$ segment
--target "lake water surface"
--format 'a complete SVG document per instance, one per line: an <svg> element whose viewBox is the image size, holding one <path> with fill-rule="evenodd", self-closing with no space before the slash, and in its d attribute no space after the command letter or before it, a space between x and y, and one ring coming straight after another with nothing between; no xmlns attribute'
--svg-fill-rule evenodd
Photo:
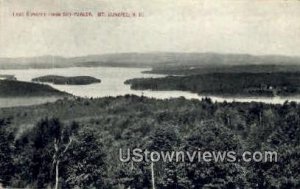
<svg viewBox="0 0 300 189"><path fill-rule="evenodd" d="M101 83L99 83L88 85L62 85L48 84L57 89L70 93L76 96L85 97L102 97L123 95L128 94L132 94L140 96L143 95L148 97L159 98L157 99L175 98L183 96L187 99L201 99L206 96L200 96L194 93L179 91L168 91L132 90L129 85L125 85L124 82L129 79L135 78L164 77L166 75L148 74L141 73L149 69L133 68L105 67L73 67L71 68L36 69L16 70L1 70L0 74L4 74L15 75L16 78L21 81L30 81L34 78L47 75L76 76L90 76L101 79ZM287 100L300 102L300 97L292 97L282 98L278 97L270 98L265 97L261 98L247 98L219 97L209 96L214 101L222 102L226 100L228 102L236 101L241 102L248 102L252 101L278 104L283 103ZM8 99L0 99L0 107L16 106L10 103ZM20 99L16 101L21 105L26 105L39 104L43 102L39 98L36 102L33 100L29 103L22 104Z"/></svg>

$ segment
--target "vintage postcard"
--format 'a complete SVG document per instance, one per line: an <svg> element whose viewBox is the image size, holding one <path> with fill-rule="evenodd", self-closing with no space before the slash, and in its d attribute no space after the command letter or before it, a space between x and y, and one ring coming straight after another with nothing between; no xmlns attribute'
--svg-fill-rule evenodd
<svg viewBox="0 0 300 189"><path fill-rule="evenodd" d="M39 0L0 0L0 188L67 189L221 189L300 189L300 1L295 0Z"/></svg>

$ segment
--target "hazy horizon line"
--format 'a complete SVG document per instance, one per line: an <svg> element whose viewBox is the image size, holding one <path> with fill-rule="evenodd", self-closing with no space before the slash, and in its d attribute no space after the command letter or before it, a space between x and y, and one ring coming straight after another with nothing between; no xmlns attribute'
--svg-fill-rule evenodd
<svg viewBox="0 0 300 189"><path fill-rule="evenodd" d="M209 54L228 55L236 55L253 56L257 57L270 56L277 56L291 58L300 58L300 55L296 55L278 54L266 54L246 53L240 53L224 52L208 51L200 52L194 51L190 52L180 51L153 51L145 52L129 51L127 52L117 52L93 54L89 54L77 56L68 56L62 55L48 54L32 56L23 56L9 57L5 57L1 56L0 59L20 59L25 58L23 59L29 58L33 58L52 57L62 58L66 59L77 58L85 57L94 56L117 55L124 54L156 54L154 53L160 54L158 53L165 54L163 53L168 54L166 53L173 54Z"/></svg>

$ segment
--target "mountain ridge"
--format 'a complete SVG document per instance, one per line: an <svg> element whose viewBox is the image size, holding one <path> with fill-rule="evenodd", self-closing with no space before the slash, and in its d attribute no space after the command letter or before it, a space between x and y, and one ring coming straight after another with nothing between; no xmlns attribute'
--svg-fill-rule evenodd
<svg viewBox="0 0 300 189"><path fill-rule="evenodd" d="M12 69L45 68L56 68L75 67L114 66L137 67L142 67L171 66L183 66L216 65L229 65L272 64L279 65L277 64L300 65L300 57L296 56L272 55L262 55L240 54L226 54L210 52L202 53L188 53L166 52L153 52L149 53L124 53L92 55L73 57L68 57L47 55L43 56L33 57L9 58L0 58L0 69Z"/></svg>

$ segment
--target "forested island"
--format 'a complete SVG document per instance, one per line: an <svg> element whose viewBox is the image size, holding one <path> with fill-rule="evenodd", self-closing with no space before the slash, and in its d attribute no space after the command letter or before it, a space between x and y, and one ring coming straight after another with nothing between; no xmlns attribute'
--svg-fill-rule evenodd
<svg viewBox="0 0 300 189"><path fill-rule="evenodd" d="M58 91L60 90L55 89L48 85L33 83L20 81L12 80L8 80L4 79L6 80L0 80L0 97L45 97L56 96L60 97L65 96L72 96L69 94L64 92Z"/></svg>
<svg viewBox="0 0 300 189"><path fill-rule="evenodd" d="M291 96L300 94L300 72L280 72L268 73L270 72L262 73L228 73L225 72L221 73L214 73L196 74L180 76L169 76L161 78L142 78L132 79L125 81L125 84L130 84L132 89L141 90L173 90L188 91L202 95L231 96L245 96L249 97L262 96L270 97L279 96Z"/></svg>
<svg viewBox="0 0 300 189"><path fill-rule="evenodd" d="M274 188L287 189L300 187L299 157L300 137L300 105L293 102L287 102L281 105L274 105L259 103L244 103L232 102L214 103L208 98L201 100L187 100L182 98L162 100L126 95L126 96L91 99L81 98L60 100L54 103L25 107L4 108L0 109L0 174L1 182L5 187L14 188L106 188L152 188L153 179L157 188L169 189L174 188L182 189L191 188L240 188L269 189ZM231 162L207 162L200 161L188 162L155 162L153 166L149 163L141 162L132 162L124 163L119 160L119 149L136 148L162 151L181 150L190 151L197 150L222 151L233 150L239 153L243 151L255 151L276 150L279 156L278 162L245 162L241 161Z"/></svg>
<svg viewBox="0 0 300 189"><path fill-rule="evenodd" d="M34 78L33 77L32 81L39 82L44 82L51 83L59 85L86 85L96 83L100 83L101 81L102 80L89 76L76 76L70 77L54 75L48 75L40 77Z"/></svg>

